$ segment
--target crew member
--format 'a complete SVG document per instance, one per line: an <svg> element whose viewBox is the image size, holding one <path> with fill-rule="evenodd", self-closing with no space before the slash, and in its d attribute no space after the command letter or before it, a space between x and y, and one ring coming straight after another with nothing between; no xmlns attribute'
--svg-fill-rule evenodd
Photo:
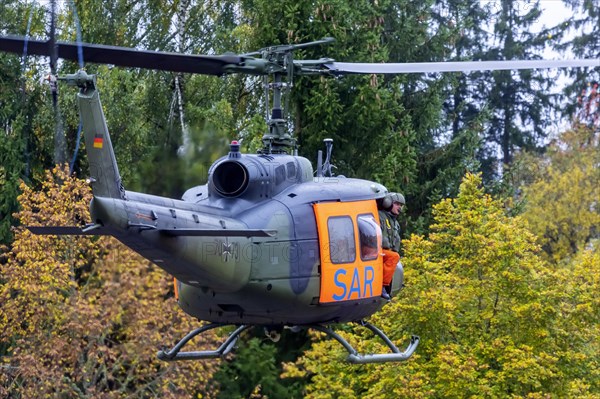
<svg viewBox="0 0 600 399"><path fill-rule="evenodd" d="M394 272L400 259L399 251L401 242L400 225L397 218L402 209L405 204L405 199L403 195L399 193L388 193L381 201L379 205L379 215L382 233L383 263L383 287L381 296L386 299L390 300L391 284Z"/></svg>

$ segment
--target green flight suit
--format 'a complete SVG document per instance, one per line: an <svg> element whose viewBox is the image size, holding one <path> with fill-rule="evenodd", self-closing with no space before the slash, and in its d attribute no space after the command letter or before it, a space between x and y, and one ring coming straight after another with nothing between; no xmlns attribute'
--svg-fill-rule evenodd
<svg viewBox="0 0 600 399"><path fill-rule="evenodd" d="M382 233L382 247L396 252L400 252L401 236L401 230L400 225L396 217L391 213L387 211L379 210L379 214L380 222Z"/></svg>

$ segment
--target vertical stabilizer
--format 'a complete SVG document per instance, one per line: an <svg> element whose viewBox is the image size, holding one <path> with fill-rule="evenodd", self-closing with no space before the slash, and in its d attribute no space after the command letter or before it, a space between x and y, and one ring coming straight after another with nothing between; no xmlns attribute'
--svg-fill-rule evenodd
<svg viewBox="0 0 600 399"><path fill-rule="evenodd" d="M80 91L77 97L82 121L86 148L90 169L90 177L93 195L97 197L104 197L125 199L125 191L123 187L105 118L103 112L98 92L95 86L95 76L88 75L80 70L77 74L67 75L64 79L70 85L75 85L79 87Z"/></svg>

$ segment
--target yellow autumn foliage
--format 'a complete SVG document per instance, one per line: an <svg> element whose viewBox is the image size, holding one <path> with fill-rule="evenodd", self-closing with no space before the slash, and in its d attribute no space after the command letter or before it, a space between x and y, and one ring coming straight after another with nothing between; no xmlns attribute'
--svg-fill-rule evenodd
<svg viewBox="0 0 600 399"><path fill-rule="evenodd" d="M35 236L22 226L15 230L15 241L1 263L0 300L0 347L6 354L2 359L0 377L0 397L42 398L47 397L125 398L136 397L214 397L207 385L218 364L210 361L172 364L158 361L155 353L164 345L170 346L198 324L179 309L173 298L172 278L110 237ZM88 205L92 194L84 181L69 176L63 167L47 173L42 189L36 192L22 183L20 200L22 209L16 216L22 225L81 225L89 220ZM214 338L197 339L197 345L216 346Z"/></svg>
<svg viewBox="0 0 600 399"><path fill-rule="evenodd" d="M590 245L592 240L600 238L600 132L584 125L575 125L569 130L563 133L549 148L545 157L526 158L533 182L524 189L526 204L524 215L535 234L539 236L547 257L554 262L568 261L570 257Z"/></svg>

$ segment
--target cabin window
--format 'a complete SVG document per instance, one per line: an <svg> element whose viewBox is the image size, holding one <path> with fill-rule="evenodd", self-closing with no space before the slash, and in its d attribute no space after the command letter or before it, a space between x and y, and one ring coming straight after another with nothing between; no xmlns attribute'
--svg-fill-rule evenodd
<svg viewBox="0 0 600 399"><path fill-rule="evenodd" d="M295 180L296 178L296 166L294 162L288 162L287 165L287 178L291 180Z"/></svg>
<svg viewBox="0 0 600 399"><path fill-rule="evenodd" d="M353 263L356 258L356 250L355 241L354 226L351 218L347 216L341 216L337 217L332 217L328 218L329 247L331 262L335 264L348 263Z"/></svg>
<svg viewBox="0 0 600 399"><path fill-rule="evenodd" d="M284 182L285 181L286 173L285 167L284 165L280 165L276 167L275 172L275 184L278 185Z"/></svg>
<svg viewBox="0 0 600 399"><path fill-rule="evenodd" d="M378 259L378 245L381 239L381 230L379 225L372 214L364 214L357 217L357 222L359 233L360 252L361 260L365 261Z"/></svg>

